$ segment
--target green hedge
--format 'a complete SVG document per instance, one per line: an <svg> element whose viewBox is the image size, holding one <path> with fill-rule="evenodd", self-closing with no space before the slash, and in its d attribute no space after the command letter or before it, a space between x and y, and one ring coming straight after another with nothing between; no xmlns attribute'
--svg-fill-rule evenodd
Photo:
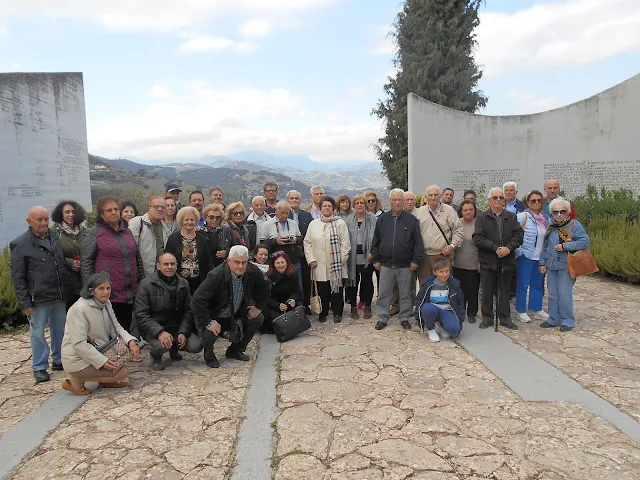
<svg viewBox="0 0 640 480"><path fill-rule="evenodd" d="M591 251L600 269L601 274L619 279L632 284L640 284L640 225L637 221L631 222L624 215L592 218L587 228L591 242Z"/></svg>
<svg viewBox="0 0 640 480"><path fill-rule="evenodd" d="M17 311L19 306L19 303L15 295L11 279L10 262L10 255L8 247L6 247L0 254L0 323L3 323L4 320L8 318L12 319Z"/></svg>

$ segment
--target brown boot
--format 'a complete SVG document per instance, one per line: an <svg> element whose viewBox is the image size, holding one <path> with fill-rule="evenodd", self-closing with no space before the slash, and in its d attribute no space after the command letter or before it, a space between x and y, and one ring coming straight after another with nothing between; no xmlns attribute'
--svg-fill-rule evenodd
<svg viewBox="0 0 640 480"><path fill-rule="evenodd" d="M351 318L353 319L357 319L359 318L359 314L357 306L355 307L351 307Z"/></svg>
<svg viewBox="0 0 640 480"><path fill-rule="evenodd" d="M372 316L372 311L370 306L365 306L364 309L364 319L370 319Z"/></svg>

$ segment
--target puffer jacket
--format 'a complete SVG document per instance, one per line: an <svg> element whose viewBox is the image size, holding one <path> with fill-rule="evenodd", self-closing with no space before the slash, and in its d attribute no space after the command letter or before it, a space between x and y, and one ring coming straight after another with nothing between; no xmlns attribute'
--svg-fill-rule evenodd
<svg viewBox="0 0 640 480"><path fill-rule="evenodd" d="M93 273L102 272L108 272L112 283L112 303L133 303L139 282L144 276L144 269L142 260L134 238L131 232L127 227L127 222L121 219L118 229L114 229L99 216L96 225L86 230L81 255L81 272L83 285Z"/></svg>
<svg viewBox="0 0 640 480"><path fill-rule="evenodd" d="M523 255L527 258L531 258L536 246L536 242L538 237L538 226L532 214L528 210L517 214L518 221L524 230L524 239L522 245L516 249L515 255L516 259ZM548 219L545 226L548 226ZM546 215L544 219L547 219Z"/></svg>
<svg viewBox="0 0 640 480"><path fill-rule="evenodd" d="M153 225L148 216L148 212L143 215L132 218L128 223L128 228L131 231L136 242L143 262L145 276L149 276L153 274L156 268L157 253L156 238ZM164 236L164 226L163 228L163 238Z"/></svg>
<svg viewBox="0 0 640 480"><path fill-rule="evenodd" d="M465 304L463 292L459 280L451 276L447 282L449 294L448 296L450 305L453 312L462 326L462 321L465 317ZM421 329L423 326L423 322L421 316L421 308L424 303L430 302L430 298L429 293L434 284L436 277L435 275L431 275L422 282L420 290L416 296L415 307L415 316Z"/></svg>
<svg viewBox="0 0 640 480"><path fill-rule="evenodd" d="M550 233L546 235L544 244L539 263L540 266L545 266L550 270L566 270L568 253L587 249L590 245L590 240L582 224L577 220L571 220L567 226L565 227L570 238L569 242L562 242L559 235L557 228L552 228ZM555 246L561 243L563 243L563 251L559 252L555 250Z"/></svg>
<svg viewBox="0 0 640 480"><path fill-rule="evenodd" d="M172 303L169 287L156 270L151 276L142 279L136 295L134 310L135 317L138 323L139 331L143 338L150 339L156 339L164 330L173 335L184 334L187 338L192 330L193 319L191 312L191 296L188 281L178 275L174 275L176 283L176 296L175 303Z"/></svg>
<svg viewBox="0 0 640 480"><path fill-rule="evenodd" d="M14 289L21 311L31 308L59 302L66 301L69 297L71 286L70 271L65 261L63 250L56 232L49 230L47 234L51 244L50 248L38 237L29 229L11 242L9 246L11 253L11 276Z"/></svg>

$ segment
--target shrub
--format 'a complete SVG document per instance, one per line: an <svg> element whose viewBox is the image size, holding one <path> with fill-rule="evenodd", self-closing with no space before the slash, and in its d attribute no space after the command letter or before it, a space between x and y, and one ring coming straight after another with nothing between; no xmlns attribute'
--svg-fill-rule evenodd
<svg viewBox="0 0 640 480"><path fill-rule="evenodd" d="M14 315L19 307L19 303L15 294L12 283L11 278L10 261L11 259L8 247L5 248L0 255L0 320Z"/></svg>
<svg viewBox="0 0 640 480"><path fill-rule="evenodd" d="M591 240L591 251L602 275L611 276L624 281L635 284L640 283L640 243L640 223L629 221L626 215L598 217L591 218L587 229Z"/></svg>
<svg viewBox="0 0 640 480"><path fill-rule="evenodd" d="M615 216L620 216L631 222L637 222L640 216L640 196L635 195L633 191L624 188L608 190L603 187L599 192L595 186L589 185L586 190L586 194L578 197L572 200L577 216L584 225L589 225L593 218Z"/></svg>

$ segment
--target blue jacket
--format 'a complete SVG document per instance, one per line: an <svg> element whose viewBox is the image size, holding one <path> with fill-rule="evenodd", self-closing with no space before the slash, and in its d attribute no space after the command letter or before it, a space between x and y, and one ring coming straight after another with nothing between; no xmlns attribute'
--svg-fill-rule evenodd
<svg viewBox="0 0 640 480"><path fill-rule="evenodd" d="M449 303L462 328L462 321L465 317L465 304L463 292L459 280L451 276L448 281L449 297ZM425 278L417 295L416 294L415 311L415 316L421 328L423 328L423 324L421 316L421 308L424 303L428 303L430 301L429 294L430 289L433 287L436 277L432 274L430 277Z"/></svg>
<svg viewBox="0 0 640 480"><path fill-rule="evenodd" d="M520 213L524 211L525 211L526 207L525 203L521 200L516 198L514 206L516 211L511 213Z"/></svg>
<svg viewBox="0 0 640 480"><path fill-rule="evenodd" d="M558 253L554 247L560 243L558 229L552 228L551 232L546 236L539 264L546 267L550 270L566 270L568 252L573 252L589 248L590 242L589 238L585 230L579 221L572 220L565 228L570 236L570 241L563 244L564 251Z"/></svg>
<svg viewBox="0 0 640 480"><path fill-rule="evenodd" d="M516 259L523 255L530 259L535 249L537 240L538 230L537 224L532 214L528 210L517 214L518 222L524 227L524 237L523 244L515 250ZM545 228L548 227L548 219L545 215ZM525 222L525 217L526 219L526 225Z"/></svg>
<svg viewBox="0 0 640 480"><path fill-rule="evenodd" d="M306 235L307 231L309 225L313 219L312 215L307 211L300 209L298 215L298 225L303 239ZM288 218L293 219L293 211L291 210Z"/></svg>

